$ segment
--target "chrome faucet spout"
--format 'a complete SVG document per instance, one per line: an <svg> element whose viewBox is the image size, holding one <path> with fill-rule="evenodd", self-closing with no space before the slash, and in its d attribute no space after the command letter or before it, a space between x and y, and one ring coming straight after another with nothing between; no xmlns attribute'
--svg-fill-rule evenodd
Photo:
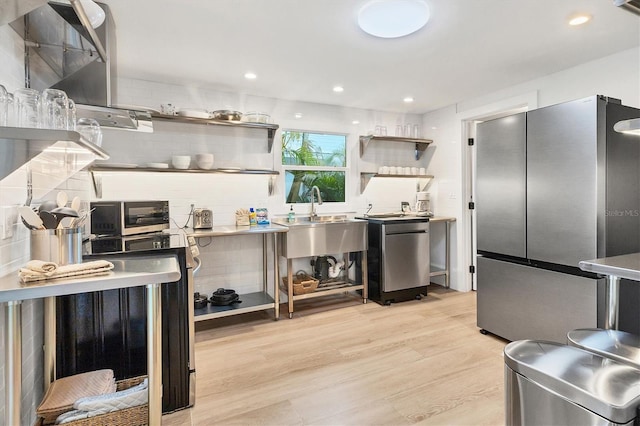
<svg viewBox="0 0 640 426"><path fill-rule="evenodd" d="M321 197L319 188L317 186L313 186L311 190L311 208L310 219L312 220L316 218L317 214L315 210L314 194L314 190L317 197L317 201L319 205L323 204L322 197Z"/></svg>

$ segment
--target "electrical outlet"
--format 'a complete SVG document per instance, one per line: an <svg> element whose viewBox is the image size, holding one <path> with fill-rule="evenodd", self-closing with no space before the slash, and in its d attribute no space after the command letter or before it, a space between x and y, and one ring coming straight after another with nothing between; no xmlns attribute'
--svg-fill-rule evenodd
<svg viewBox="0 0 640 426"><path fill-rule="evenodd" d="M456 199L457 197L455 192L450 192L449 195L449 199Z"/></svg>
<svg viewBox="0 0 640 426"><path fill-rule="evenodd" d="M14 227L18 219L18 215L17 208L13 206L7 206L1 208L0 221L1 231L0 233L1 239L8 239L13 237L14 231Z"/></svg>

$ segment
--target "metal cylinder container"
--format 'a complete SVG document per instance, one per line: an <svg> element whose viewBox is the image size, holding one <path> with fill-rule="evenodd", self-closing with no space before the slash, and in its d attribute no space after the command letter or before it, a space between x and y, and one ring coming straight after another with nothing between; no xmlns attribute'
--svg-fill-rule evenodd
<svg viewBox="0 0 640 426"><path fill-rule="evenodd" d="M505 367L506 425L634 425L640 405L640 371L632 367L581 349L553 342L524 340L512 342L506 346L504 352Z"/></svg>
<svg viewBox="0 0 640 426"><path fill-rule="evenodd" d="M60 265L64 265L78 263L82 263L82 228L64 228L60 229L31 230L31 259L54 262Z"/></svg>

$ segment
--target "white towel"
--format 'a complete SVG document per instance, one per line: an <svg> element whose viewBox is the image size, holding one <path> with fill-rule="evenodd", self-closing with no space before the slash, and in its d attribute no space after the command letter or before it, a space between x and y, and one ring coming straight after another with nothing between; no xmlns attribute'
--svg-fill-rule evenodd
<svg viewBox="0 0 640 426"><path fill-rule="evenodd" d="M107 273L114 268L113 264L105 260L99 260L77 264L70 264L56 267L53 272L43 272L38 269L38 263L30 265L33 261L29 262L25 267L20 269L19 274L20 280L24 283L36 281L69 277L99 275ZM35 269L30 266L36 265Z"/></svg>
<svg viewBox="0 0 640 426"><path fill-rule="evenodd" d="M53 274L58 267L57 263L38 260L31 260L26 264L24 268L32 271L39 272L49 275Z"/></svg>

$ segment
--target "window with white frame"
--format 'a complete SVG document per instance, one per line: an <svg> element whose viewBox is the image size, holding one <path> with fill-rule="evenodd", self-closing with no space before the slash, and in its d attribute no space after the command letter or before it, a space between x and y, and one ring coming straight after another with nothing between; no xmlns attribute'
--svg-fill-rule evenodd
<svg viewBox="0 0 640 426"><path fill-rule="evenodd" d="M282 162L285 178L285 203L311 203L311 190L314 185L319 188L323 202L345 202L345 185L347 166L346 145L347 135L341 134L318 133L301 131L285 130L282 134Z"/></svg>

